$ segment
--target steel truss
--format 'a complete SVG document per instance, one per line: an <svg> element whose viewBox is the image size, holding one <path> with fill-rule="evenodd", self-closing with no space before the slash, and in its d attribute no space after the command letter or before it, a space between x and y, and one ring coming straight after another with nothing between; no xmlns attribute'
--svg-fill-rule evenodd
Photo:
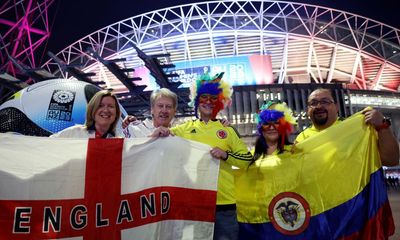
<svg viewBox="0 0 400 240"><path fill-rule="evenodd" d="M143 65L132 46L133 43L148 54L169 54L172 62L240 55L261 54L271 54L273 71L277 83L291 82L341 83L347 88L351 89L400 91L400 30L368 18L339 10L318 6L298 3L274 1L246 1L228 0L226 1L210 1L176 6L146 13L129 18L105 27L81 39L55 55L68 64L83 64L83 71L97 73L93 80L106 82L107 86L124 91L128 91L106 68L88 53L86 49L94 49L103 59L126 58L126 62L120 63L123 68L135 68ZM42 66L52 73L62 73L65 78L71 77L64 73L54 61L50 60Z"/></svg>
<svg viewBox="0 0 400 240"><path fill-rule="evenodd" d="M50 78L51 75L37 69L37 53L50 34L48 14L48 10L53 0L5 0L0 5L0 104L17 91L28 85L26 84L34 82L38 79L42 80Z"/></svg>
<svg viewBox="0 0 400 240"><path fill-rule="evenodd" d="M40 48L50 35L48 12L50 6L54 0L27 0L29 1L5 0L0 6L0 25L1 29L0 34L0 63L2 72L7 72L15 76L20 72L16 68L10 59L10 57L24 65L30 68L36 68L38 64L35 52Z"/></svg>

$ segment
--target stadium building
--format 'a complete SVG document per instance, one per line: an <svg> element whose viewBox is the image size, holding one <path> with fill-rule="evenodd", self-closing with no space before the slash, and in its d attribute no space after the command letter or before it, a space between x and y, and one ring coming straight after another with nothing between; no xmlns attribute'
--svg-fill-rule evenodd
<svg viewBox="0 0 400 240"><path fill-rule="evenodd" d="M20 52L14 51L22 41L12 41L13 30L21 29L17 25L2 35L3 41L10 40L1 50L1 61L8 56L11 60L2 66L12 70L17 68L30 77L29 81L16 84L16 80L1 74L1 103L16 90L32 83L53 78L77 79L115 90L127 112L141 118L149 116L149 97L151 90L166 86L179 94L178 117L193 116L193 110L187 106L190 82L205 71L225 73L224 77L235 87L232 106L222 114L245 136L252 136L254 131L254 114L266 100L284 100L294 111L299 123L298 131L309 125L305 112L307 95L312 89L322 86L334 89L340 108L340 116L346 117L367 106L379 108L387 117L391 117L394 131L397 136L400 125L399 101L400 81L400 35L398 29L365 17L325 7L291 2L267 1L208 1L165 8L131 17L105 27L79 40L57 53L48 52L50 59L39 69L29 69L20 63L22 54L33 52L44 38L40 38L38 43L32 42L34 32L46 36L49 28L44 26L45 32L34 29L33 20L48 19L28 16L35 11L45 14L52 0L35 1L35 5L23 18L33 26L29 38L33 44L29 49ZM28 11L22 2L14 5L17 13L18 7ZM33 55L24 58L33 60ZM12 21L1 21L7 25ZM3 54L8 47L12 49ZM3 94L4 89L11 91Z"/></svg>
<svg viewBox="0 0 400 240"><path fill-rule="evenodd" d="M176 89L180 97L179 116L187 116L192 114L191 109L187 108L188 84L206 69L212 72L225 71L225 76L235 87L232 106L225 113L226 117L237 126L242 135L251 135L253 130L253 115L264 101L274 99L285 100L299 118L299 127L302 128L308 124L305 114L306 98L309 92L322 84L334 89L340 100L340 115L346 117L368 105L381 109L387 116L392 118L395 131L400 128L400 31L394 28L366 17L325 7L296 3L272 1L213 1L175 6L137 15L105 27L79 40L53 56L44 66L50 72L70 79L74 75L68 66L78 66L94 82L104 87L112 88L120 93L121 101L127 112L140 117L148 115L148 101L150 91L160 86Z"/></svg>

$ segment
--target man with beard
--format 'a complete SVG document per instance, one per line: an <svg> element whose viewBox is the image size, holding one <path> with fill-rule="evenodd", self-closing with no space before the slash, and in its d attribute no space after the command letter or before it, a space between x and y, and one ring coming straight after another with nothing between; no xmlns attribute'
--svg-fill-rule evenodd
<svg viewBox="0 0 400 240"><path fill-rule="evenodd" d="M333 97L333 95L329 89L320 88L315 90L309 95L307 113L313 124L298 135L295 142L298 143L332 126L340 123L338 116L338 106ZM381 160L383 165L388 166L396 166L399 162L399 145L393 133L390 128L390 121L384 117L382 113L375 109L366 108L362 112L365 116L365 123L373 125L377 131L378 135L378 147Z"/></svg>

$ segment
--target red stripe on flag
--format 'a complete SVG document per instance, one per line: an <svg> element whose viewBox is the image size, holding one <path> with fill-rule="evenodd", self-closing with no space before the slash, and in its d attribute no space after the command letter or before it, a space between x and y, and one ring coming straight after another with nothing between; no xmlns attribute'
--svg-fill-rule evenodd
<svg viewBox="0 0 400 240"><path fill-rule="evenodd" d="M123 229L128 229L147 224L159 222L165 220L186 220L208 222L214 222L215 213L216 191L188 189L173 187L157 187L144 190L136 193L123 195L113 203L112 208L114 212L108 214L102 213L104 218L116 219L120 212L119 208L122 202L127 201L133 221L129 221L124 217L119 224L110 221L110 227L104 228L112 233L118 233ZM89 225L80 230L75 230L71 227L70 218L72 209L81 205L86 206L86 201L80 199L76 200L49 200L27 201L12 201L0 200L0 239L14 239L18 240L33 239L44 239L59 238L83 236L87 237L87 234L92 234L100 229ZM57 207L61 207L61 232L54 232L51 226L49 233L43 233L43 213L46 206L53 210ZM30 233L21 234L12 234L14 219L14 215L16 207L23 208L31 208L30 221L20 225L30 228ZM154 205L155 213L153 216L149 211L146 211L145 203L141 199L151 199L151 195L154 195L155 203ZM170 197L170 206L166 212L162 213L163 204L161 199L162 193L168 193ZM85 214L77 214L78 217L86 216L89 221L94 222L89 219L95 217L95 212L88 212ZM142 210L148 215L143 218L142 214ZM115 239L114 236L109 239Z"/></svg>
<svg viewBox="0 0 400 240"><path fill-rule="evenodd" d="M389 236L393 235L395 231L395 227L391 209L389 202L388 200L379 210L373 218L368 221L360 232L355 233L350 236L344 237L340 240L351 240L355 239L370 240L381 240L388 239Z"/></svg>
<svg viewBox="0 0 400 240"><path fill-rule="evenodd" d="M155 187L138 192L133 194L129 194L122 196L122 200L127 200L134 220L129 222L124 220L121 224L121 228L125 229L166 220L185 220L209 222L214 222L215 217L216 199L216 191L187 189L175 187ZM149 201L151 195L154 195L155 203L155 212L151 213L145 206ZM162 200L163 193L167 193L170 200L168 210L165 206L165 201ZM142 216L145 211L146 217Z"/></svg>
<svg viewBox="0 0 400 240"><path fill-rule="evenodd" d="M85 200L88 212L92 214L88 216L88 227L84 236L85 240L93 239L100 240L120 239L120 231L114 227L116 220L115 212L117 212L119 207L116 203L121 198L121 183L122 161L123 139L89 139L87 155L85 182ZM102 204L97 207L96 204ZM102 211L99 210L100 207Z"/></svg>

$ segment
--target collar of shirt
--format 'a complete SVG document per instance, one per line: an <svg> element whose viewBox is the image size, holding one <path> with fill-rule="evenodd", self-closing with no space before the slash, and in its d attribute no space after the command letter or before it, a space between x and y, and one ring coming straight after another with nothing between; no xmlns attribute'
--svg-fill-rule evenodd
<svg viewBox="0 0 400 240"><path fill-rule="evenodd" d="M115 134L111 131L110 130L105 133L106 134L101 135L101 134L96 131L98 130L96 130L94 125L91 126L86 129L89 131L95 131L95 138L108 138L109 136L114 137L115 137Z"/></svg>

